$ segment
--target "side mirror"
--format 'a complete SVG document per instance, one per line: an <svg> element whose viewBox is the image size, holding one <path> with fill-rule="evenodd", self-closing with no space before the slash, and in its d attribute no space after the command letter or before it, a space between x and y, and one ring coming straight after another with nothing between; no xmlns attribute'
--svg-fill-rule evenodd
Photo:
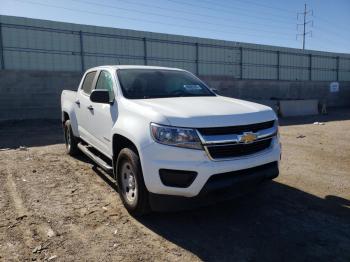
<svg viewBox="0 0 350 262"><path fill-rule="evenodd" d="M109 104L111 101L110 102L109 91L107 90L93 90L91 94L90 95L90 99L92 102L99 103Z"/></svg>

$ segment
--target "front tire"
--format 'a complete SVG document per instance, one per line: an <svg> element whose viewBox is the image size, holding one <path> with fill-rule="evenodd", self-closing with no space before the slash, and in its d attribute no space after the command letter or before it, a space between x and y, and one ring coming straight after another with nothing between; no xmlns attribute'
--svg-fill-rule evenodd
<svg viewBox="0 0 350 262"><path fill-rule="evenodd" d="M71 123L70 120L67 120L64 124L64 137L65 141L66 149L67 154L74 156L79 154L78 144L78 140L74 135L72 131Z"/></svg>
<svg viewBox="0 0 350 262"><path fill-rule="evenodd" d="M125 207L131 215L136 216L140 216L150 212L148 196L148 191L144 183L142 171L140 162L139 157L133 150L128 148L125 148L120 151L117 162L117 179L119 187L119 194L122 201Z"/></svg>

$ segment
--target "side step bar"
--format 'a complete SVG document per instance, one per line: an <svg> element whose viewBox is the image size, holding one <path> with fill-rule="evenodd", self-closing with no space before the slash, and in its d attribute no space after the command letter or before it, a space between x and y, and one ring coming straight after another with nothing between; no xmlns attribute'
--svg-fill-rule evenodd
<svg viewBox="0 0 350 262"><path fill-rule="evenodd" d="M88 146L86 146L81 143L79 143L78 146L79 149L87 156L102 168L107 172L111 172L113 171L113 167L109 165L103 160L99 157L93 153L88 149Z"/></svg>

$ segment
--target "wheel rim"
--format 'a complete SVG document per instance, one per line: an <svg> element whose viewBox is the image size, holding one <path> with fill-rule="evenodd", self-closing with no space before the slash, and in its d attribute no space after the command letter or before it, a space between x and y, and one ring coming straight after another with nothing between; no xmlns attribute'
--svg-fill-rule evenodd
<svg viewBox="0 0 350 262"><path fill-rule="evenodd" d="M67 126L65 129L65 134L66 146L68 150L70 149L71 141L71 137L70 130Z"/></svg>
<svg viewBox="0 0 350 262"><path fill-rule="evenodd" d="M126 201L131 205L135 204L137 200L138 191L137 190L137 183L134 172L129 162L125 162L122 166L121 171L121 176L122 192Z"/></svg>

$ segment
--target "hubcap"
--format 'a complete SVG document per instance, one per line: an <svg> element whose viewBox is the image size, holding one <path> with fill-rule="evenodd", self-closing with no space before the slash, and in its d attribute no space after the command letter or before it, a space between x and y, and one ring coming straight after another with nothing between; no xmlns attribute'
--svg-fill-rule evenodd
<svg viewBox="0 0 350 262"><path fill-rule="evenodd" d="M135 175L130 164L130 163L127 162L122 165L121 172L121 176L122 192L126 199L128 203L132 205L136 202L137 198L137 182L135 178Z"/></svg>

